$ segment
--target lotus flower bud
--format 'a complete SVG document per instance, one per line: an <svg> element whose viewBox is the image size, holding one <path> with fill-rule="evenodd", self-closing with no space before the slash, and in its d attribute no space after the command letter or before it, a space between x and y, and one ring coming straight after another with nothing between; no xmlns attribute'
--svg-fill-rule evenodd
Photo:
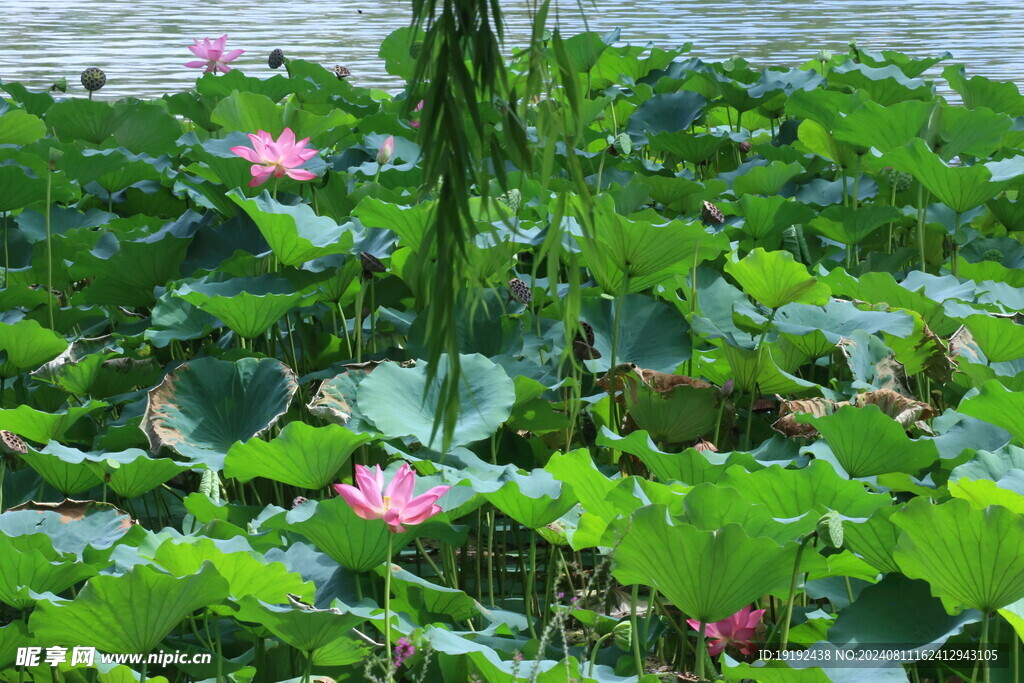
<svg viewBox="0 0 1024 683"><path fill-rule="evenodd" d="M377 152L376 161L381 166L385 165L392 157L394 149L394 136L389 136L385 142L380 147Z"/></svg>
<svg viewBox="0 0 1024 683"><path fill-rule="evenodd" d="M620 622L612 629L613 639L617 647L624 651L629 651L631 647L633 632L631 623L627 621Z"/></svg>

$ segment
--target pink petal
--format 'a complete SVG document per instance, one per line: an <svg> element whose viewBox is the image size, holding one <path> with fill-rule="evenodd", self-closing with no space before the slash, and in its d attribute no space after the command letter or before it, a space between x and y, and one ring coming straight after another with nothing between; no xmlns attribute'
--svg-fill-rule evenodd
<svg viewBox="0 0 1024 683"><path fill-rule="evenodd" d="M288 169L284 172L290 177L298 181L310 180L316 178L316 174L303 169Z"/></svg>
<svg viewBox="0 0 1024 683"><path fill-rule="evenodd" d="M435 504L436 500L445 494L450 487L448 486L439 486L431 489L427 492L409 501L401 511L403 521L416 524L439 513L442 509Z"/></svg>
<svg viewBox="0 0 1024 683"><path fill-rule="evenodd" d="M699 620L693 619L687 619L686 622L693 630L699 633L700 628L700 624Z"/></svg>
<svg viewBox="0 0 1024 683"><path fill-rule="evenodd" d="M379 466L375 466L373 472L364 466L358 465L356 467L355 479L357 484L371 507L378 512L378 516L382 516L385 510L385 508L381 494L381 482L382 474Z"/></svg>
<svg viewBox="0 0 1024 683"><path fill-rule="evenodd" d="M727 641L723 640L715 640L708 643L708 649L709 655L714 656L720 654L725 647Z"/></svg>
<svg viewBox="0 0 1024 683"><path fill-rule="evenodd" d="M357 515L365 519L379 518L379 515L374 516L374 512L362 492L358 489L350 485L344 484L336 484L334 487L336 491L353 509Z"/></svg>
<svg viewBox="0 0 1024 683"><path fill-rule="evenodd" d="M741 653L745 655L754 655L757 649L756 645L750 642L742 643L738 648Z"/></svg>
<svg viewBox="0 0 1024 683"><path fill-rule="evenodd" d="M385 492L385 497L389 498L389 507L402 513L412 496L415 484L415 478L411 469L407 463L403 463L389 484Z"/></svg>
<svg viewBox="0 0 1024 683"><path fill-rule="evenodd" d="M283 149L287 149L295 145L295 136L293 131L288 127L286 127L277 139L277 144Z"/></svg>
<svg viewBox="0 0 1024 683"><path fill-rule="evenodd" d="M201 61L195 60L197 61L189 61L183 65L189 68L203 68L207 66L207 61Z"/></svg>
<svg viewBox="0 0 1024 683"><path fill-rule="evenodd" d="M262 161L262 160L253 148L243 146L230 147L230 151L247 160L254 163Z"/></svg>
<svg viewBox="0 0 1024 683"><path fill-rule="evenodd" d="M255 187L260 185L267 181L272 176L272 171L265 166L253 165L250 170L254 178L249 183L249 187Z"/></svg>
<svg viewBox="0 0 1024 683"><path fill-rule="evenodd" d="M762 618L766 611L764 608L759 610L755 610L751 612L747 620L747 624L746 624L748 628L755 628Z"/></svg>
<svg viewBox="0 0 1024 683"><path fill-rule="evenodd" d="M242 49L237 49L228 52L222 56L221 55L220 62L229 62L237 58L246 51Z"/></svg>
<svg viewBox="0 0 1024 683"><path fill-rule="evenodd" d="M214 65L213 69L215 73L219 69L221 72L226 73L230 72L233 68L225 64L220 64L219 62Z"/></svg>
<svg viewBox="0 0 1024 683"><path fill-rule="evenodd" d="M207 59L206 48L200 45L198 40L196 40L194 45L187 47L195 56L203 58L205 60Z"/></svg>

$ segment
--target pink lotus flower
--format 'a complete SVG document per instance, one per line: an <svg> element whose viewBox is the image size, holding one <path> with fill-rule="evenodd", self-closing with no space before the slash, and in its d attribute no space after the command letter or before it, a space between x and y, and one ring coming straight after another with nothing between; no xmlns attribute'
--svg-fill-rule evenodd
<svg viewBox="0 0 1024 683"><path fill-rule="evenodd" d="M376 157L376 162L382 166L388 162L391 158L394 150L394 136L389 136L378 150Z"/></svg>
<svg viewBox="0 0 1024 683"><path fill-rule="evenodd" d="M713 656L720 654L727 645L738 650L741 654L750 655L756 653L756 647L751 641L765 610L751 610L752 606L748 605L726 619L706 625L706 636L712 639L707 645L709 654ZM700 622L694 619L688 619L687 623L695 630L699 632Z"/></svg>
<svg viewBox="0 0 1024 683"><path fill-rule="evenodd" d="M424 100L420 100L416 107L411 111L418 112L422 110L424 106ZM419 128L421 123L417 120L412 120L414 121L410 121L410 125L414 128Z"/></svg>
<svg viewBox="0 0 1024 683"><path fill-rule="evenodd" d="M227 63L235 59L245 52L239 49L224 53L227 33L213 41L208 38L203 38L203 45L196 39L194 45L187 48L199 59L183 64L190 68L205 68L204 73L230 72L231 68Z"/></svg>
<svg viewBox="0 0 1024 683"><path fill-rule="evenodd" d="M448 485L437 486L414 498L412 496L415 484L415 476L408 464L403 464L385 490L383 473L378 464L373 470L357 464L355 475L357 486L334 484L335 490L353 509L358 516L364 519L383 519L394 534L406 531L405 524L418 524L439 513L442 509L434 503L450 489Z"/></svg>
<svg viewBox="0 0 1024 683"><path fill-rule="evenodd" d="M263 183L271 177L280 178L286 175L296 180L309 180L317 177L313 172L297 168L317 154L317 150L312 148L306 149L309 138L296 142L294 132L289 128L285 128L276 142L269 133L260 130L255 134L249 134L253 147L240 146L232 147L231 151L253 163L250 169L253 178L248 185L252 188Z"/></svg>

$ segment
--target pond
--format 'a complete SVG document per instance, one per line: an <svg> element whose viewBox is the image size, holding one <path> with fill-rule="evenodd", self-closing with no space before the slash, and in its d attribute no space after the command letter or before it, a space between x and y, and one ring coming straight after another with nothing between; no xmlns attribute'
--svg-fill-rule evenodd
<svg viewBox="0 0 1024 683"><path fill-rule="evenodd" d="M250 75L270 75L265 56L274 48L282 48L288 55L349 68L358 84L391 89L401 86L385 72L377 54L381 39L410 20L408 0L293 0L276 2L245 0L10 0L4 4L5 20L0 26L0 80L18 80L40 88L64 76L76 86L81 69L98 65L109 77L103 96L150 96L187 87L198 73L181 65L191 57L186 48L196 38L229 33L229 47L248 51L236 63ZM947 49L973 73L1015 82L1024 79L1024 25L1019 20L1019 4L1008 0L884 2L877 0L769 0L753 3L742 0L600 0L583 3L590 30L607 31L621 26L623 40L641 44L649 40L666 49L692 41L695 55L708 60L740 55L757 65L796 65L814 56L822 48L844 52L850 39L871 50L897 49L914 56L936 55ZM509 21L508 48L523 44L528 34L527 4L521 2L504 2ZM552 27L556 18L567 36L585 30L580 10L576 2L564 2L552 11Z"/></svg>

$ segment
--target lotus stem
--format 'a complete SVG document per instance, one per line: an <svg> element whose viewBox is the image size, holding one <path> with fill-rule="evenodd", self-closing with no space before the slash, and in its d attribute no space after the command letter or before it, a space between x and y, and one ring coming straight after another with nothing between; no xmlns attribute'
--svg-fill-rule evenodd
<svg viewBox="0 0 1024 683"><path fill-rule="evenodd" d="M387 551L385 567L384 588L384 608L385 622L384 626L385 646L385 656L388 664L387 671L387 679L388 683L393 682L393 667L391 666L392 660L390 610L390 592L392 569L391 571L393 547L393 534L388 530L387 537Z"/></svg>
<svg viewBox="0 0 1024 683"><path fill-rule="evenodd" d="M959 273L958 262L958 246L956 240L960 222L960 212L956 210L954 221L954 229L951 241L951 272L954 277L958 277Z"/></svg>
<svg viewBox="0 0 1024 683"><path fill-rule="evenodd" d="M695 651L695 673L700 681L704 681L704 654L706 649L705 644L705 638L707 622L702 619L699 625L697 644Z"/></svg>
<svg viewBox="0 0 1024 683"><path fill-rule="evenodd" d="M921 271L927 273L925 231L927 212L927 205L926 205L928 194L925 190L923 185L919 181L918 194L919 211L918 215L917 238Z"/></svg>
<svg viewBox="0 0 1024 683"><path fill-rule="evenodd" d="M593 677L594 668L596 663L597 654L600 648L608 639L613 637L613 632L610 632L598 638L592 647L587 676Z"/></svg>
<svg viewBox="0 0 1024 683"><path fill-rule="evenodd" d="M745 447L749 449L751 444L750 434L752 425L752 417L758 394L758 381L763 353L763 347L765 339L777 312L777 309L772 309L771 313L759 338L756 349L757 352L755 360L753 378L754 384L751 390L751 397L748 411L745 434Z"/></svg>
<svg viewBox="0 0 1024 683"><path fill-rule="evenodd" d="M814 535L812 533L805 536L801 541L796 554L785 613L783 617L782 626L782 631L780 639L779 650L785 650L788 644L788 640L792 613L795 602L795 598L796 588L800 573L800 563L803 552L807 544Z"/></svg>
<svg viewBox="0 0 1024 683"><path fill-rule="evenodd" d="M45 216L47 267L47 300L49 324L51 330L54 328L53 302L52 286L53 278L53 266L52 245L51 224L52 202L52 175L54 171L54 163L51 161L48 167L46 183L46 196L45 200L47 206ZM5 280L5 287L10 285Z"/></svg>
<svg viewBox="0 0 1024 683"><path fill-rule="evenodd" d="M639 596L639 584L633 584L631 594L630 622L632 631L631 634L631 641L638 678L644 676L643 655L640 644L640 634L638 626L637 607ZM649 612L651 608L650 602L648 608Z"/></svg>
<svg viewBox="0 0 1024 683"><path fill-rule="evenodd" d="M534 621L534 601L536 570L536 533L533 529L529 529L529 566L526 581L526 585L524 593L524 602L528 627L532 637L537 637Z"/></svg>

